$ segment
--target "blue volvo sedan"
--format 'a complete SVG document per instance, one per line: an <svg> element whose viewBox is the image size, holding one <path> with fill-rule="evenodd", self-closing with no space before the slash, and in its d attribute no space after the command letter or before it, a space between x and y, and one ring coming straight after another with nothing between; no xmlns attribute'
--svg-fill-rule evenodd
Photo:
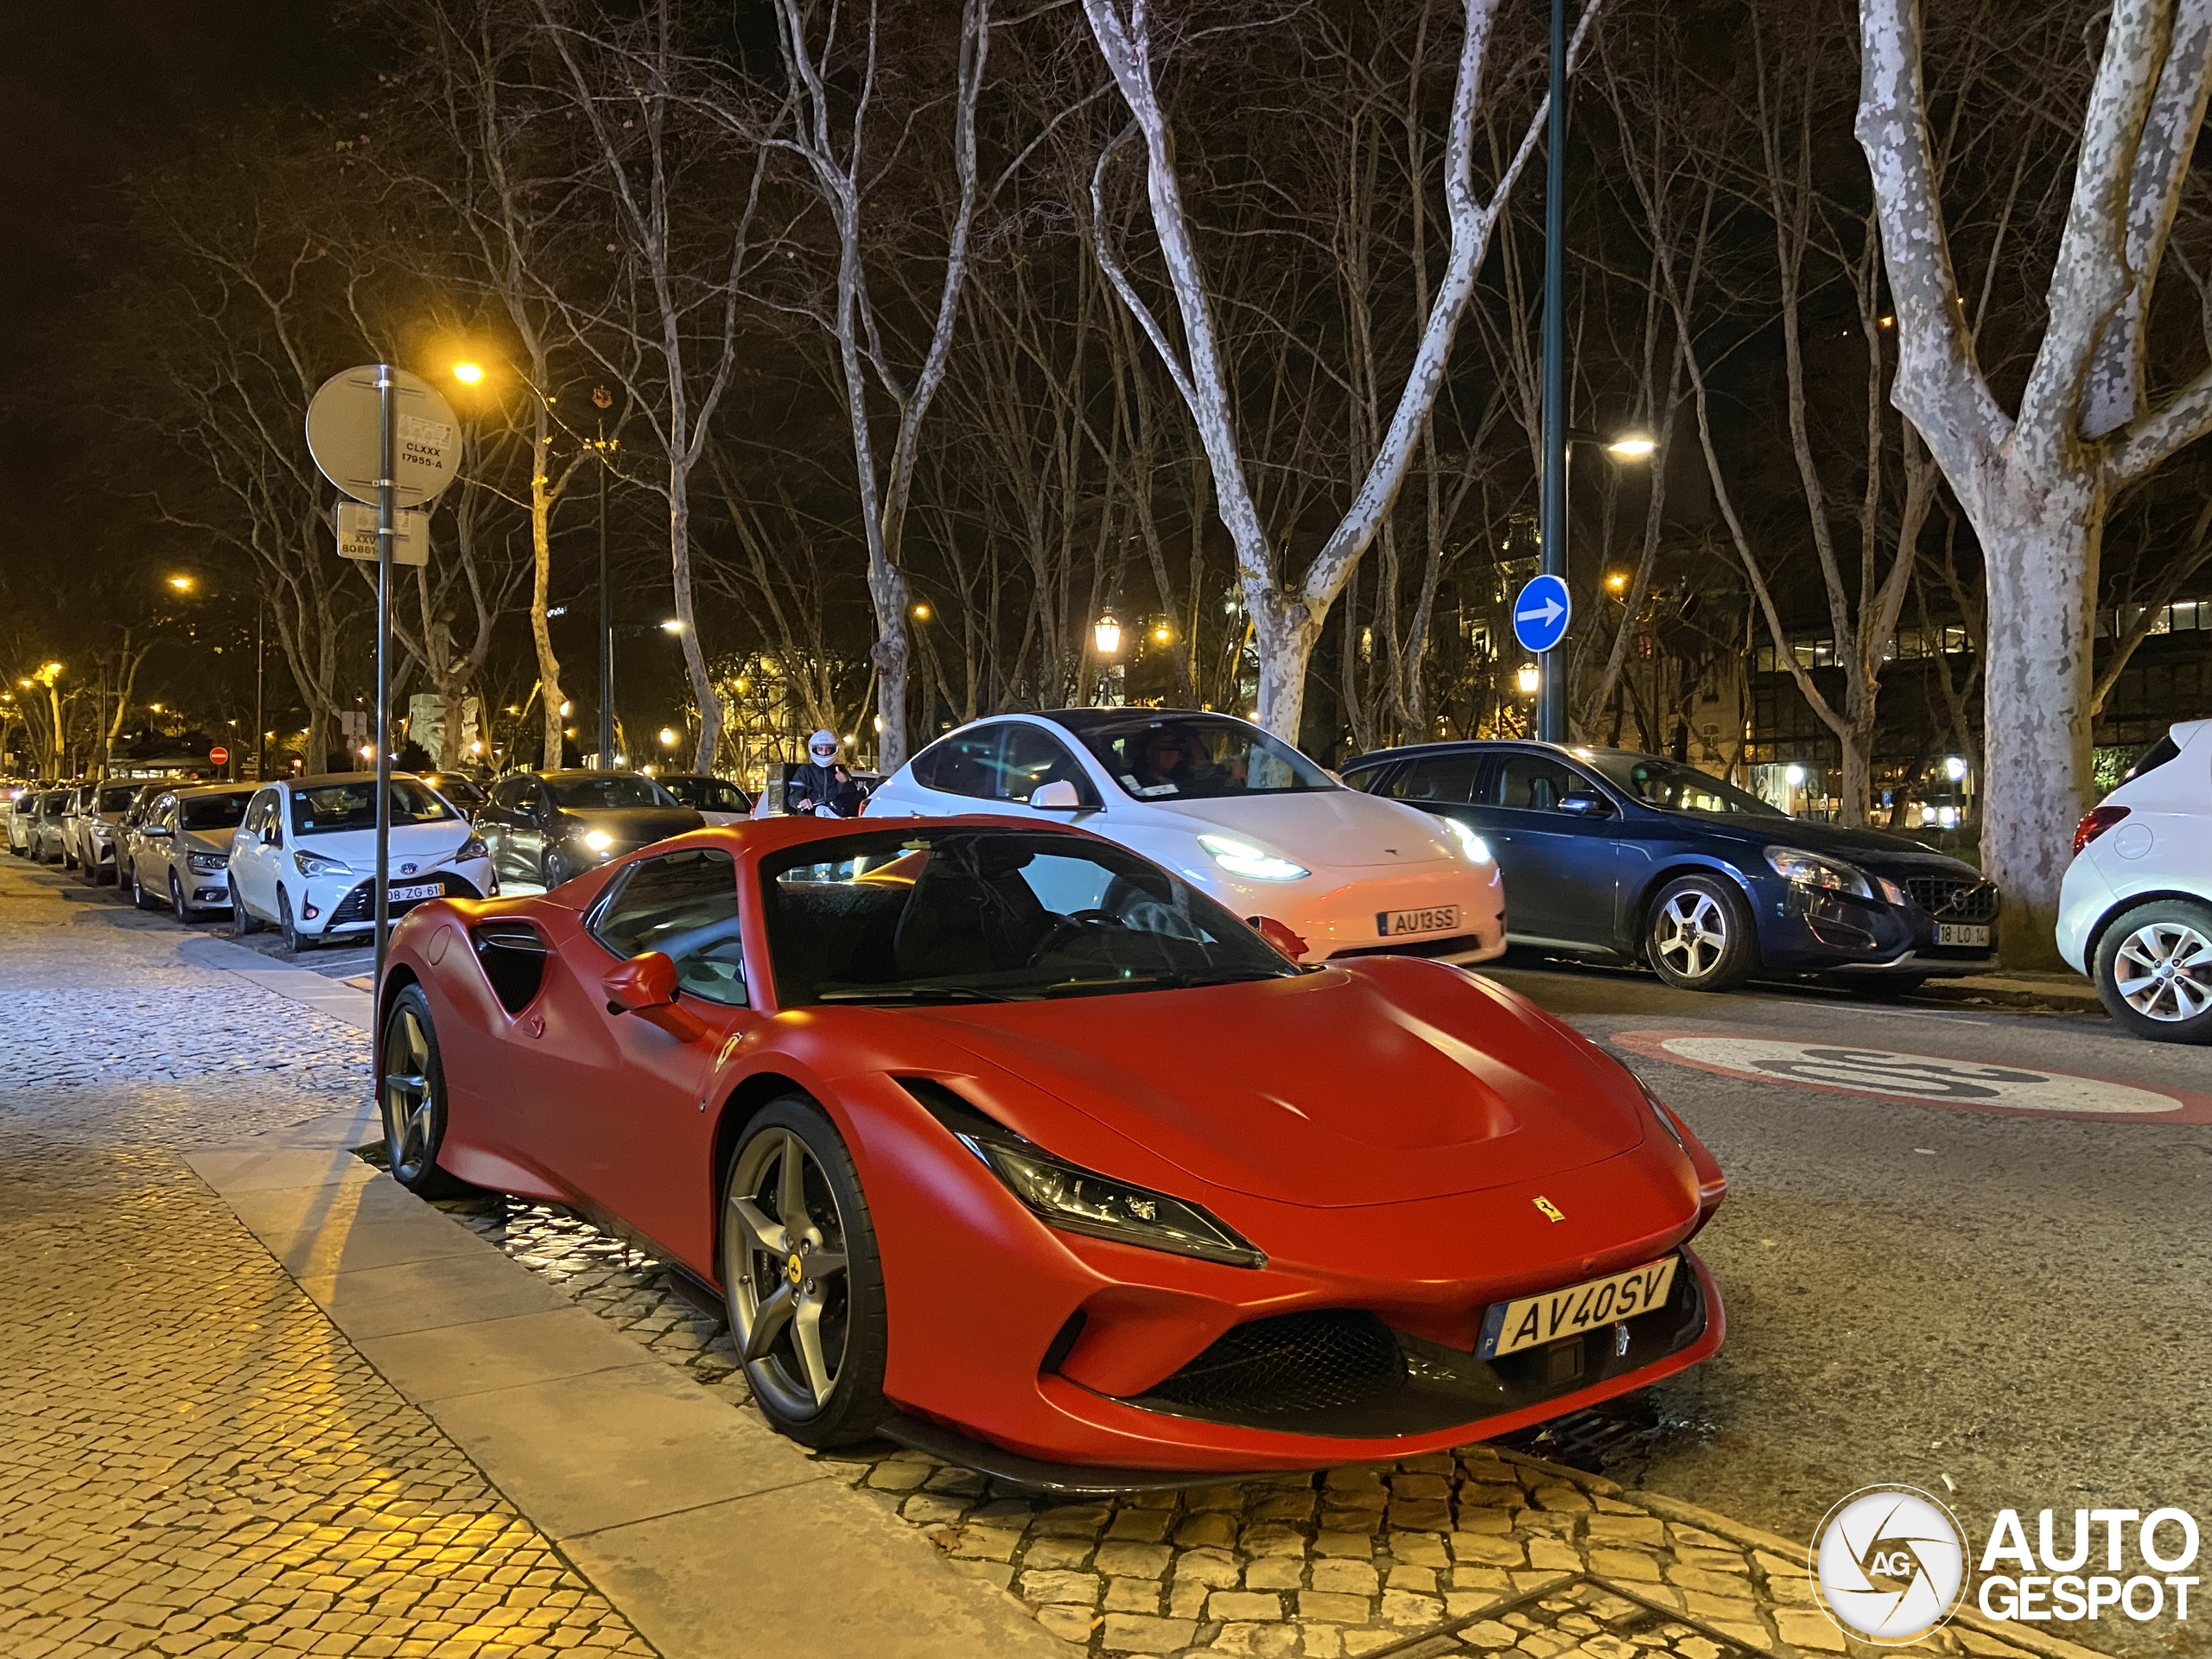
<svg viewBox="0 0 2212 1659"><path fill-rule="evenodd" d="M1995 966L1999 893L1974 867L1903 836L1798 820L1732 785L1675 761L1634 752L1507 741L1463 741L1408 747L1360 756L1341 770L1348 785L1465 823L1490 844L1503 879L1510 943L1643 962L1667 983L1684 989L1724 991L1752 978L1821 977L1875 995L1902 995L1931 976L1986 971Z"/></svg>

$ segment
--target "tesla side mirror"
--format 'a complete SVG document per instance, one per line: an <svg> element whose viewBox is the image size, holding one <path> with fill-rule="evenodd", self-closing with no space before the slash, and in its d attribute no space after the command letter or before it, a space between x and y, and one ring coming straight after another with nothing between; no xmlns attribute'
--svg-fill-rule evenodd
<svg viewBox="0 0 2212 1659"><path fill-rule="evenodd" d="M618 964L602 977L608 1012L613 1014L632 1014L682 1040L690 1040L706 1033L706 1023L678 1003L679 988L676 967L669 957L661 952L647 952Z"/></svg>
<svg viewBox="0 0 2212 1659"><path fill-rule="evenodd" d="M1082 810L1083 803L1077 788L1072 782L1061 779L1046 783L1034 790L1027 803L1033 809L1054 811L1073 811Z"/></svg>
<svg viewBox="0 0 2212 1659"><path fill-rule="evenodd" d="M1586 791L1577 791L1566 795L1560 803L1560 810L1580 817L1598 818L1608 817L1613 815L1614 809L1610 802L1602 796Z"/></svg>

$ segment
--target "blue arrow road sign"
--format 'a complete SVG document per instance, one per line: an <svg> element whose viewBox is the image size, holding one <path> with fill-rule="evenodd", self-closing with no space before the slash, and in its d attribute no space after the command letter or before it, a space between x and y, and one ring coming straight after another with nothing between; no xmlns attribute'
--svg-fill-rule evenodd
<svg viewBox="0 0 2212 1659"><path fill-rule="evenodd" d="M1515 598L1512 614L1516 636L1524 649L1535 653L1548 652L1558 645L1566 633L1571 615L1571 598L1566 582L1558 575L1545 574L1530 580Z"/></svg>

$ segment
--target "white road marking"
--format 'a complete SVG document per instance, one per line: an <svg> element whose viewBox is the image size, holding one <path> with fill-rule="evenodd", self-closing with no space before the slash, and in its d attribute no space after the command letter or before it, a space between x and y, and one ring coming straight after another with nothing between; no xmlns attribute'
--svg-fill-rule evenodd
<svg viewBox="0 0 2212 1659"><path fill-rule="evenodd" d="M2181 1112L2187 1103L2172 1096L2115 1082L2046 1071L1836 1044L1814 1044L1720 1036L1665 1036L1657 1046L1664 1054L1723 1071L1856 1092L1923 1100L1932 1103L2075 1115L2147 1116Z"/></svg>

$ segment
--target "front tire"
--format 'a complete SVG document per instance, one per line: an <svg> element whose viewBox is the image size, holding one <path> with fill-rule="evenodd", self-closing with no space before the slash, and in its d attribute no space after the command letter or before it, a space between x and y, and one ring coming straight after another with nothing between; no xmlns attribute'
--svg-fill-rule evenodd
<svg viewBox="0 0 2212 1659"><path fill-rule="evenodd" d="M563 885L573 877L573 873L568 869L566 861L557 851L549 851L543 855L541 865L541 880L543 887L549 892Z"/></svg>
<svg viewBox="0 0 2212 1659"><path fill-rule="evenodd" d="M436 1160L448 1127L447 1098L442 1061L426 995L418 985L409 985L395 997L385 1029L378 1093L389 1171L402 1186L426 1200L457 1196L469 1190L467 1185L440 1167Z"/></svg>
<svg viewBox="0 0 2212 1659"><path fill-rule="evenodd" d="M300 931L291 908L288 895L280 885L278 891L278 926L286 951L295 955L302 954L310 949L314 942L311 938Z"/></svg>
<svg viewBox="0 0 2212 1659"><path fill-rule="evenodd" d="M884 1415L883 1382L887 1358L887 1321L880 1264L868 1208L849 1154L829 1116L813 1101L795 1093L769 1103L749 1123L724 1178L721 1264L730 1326L756 1402L773 1427L804 1445L828 1447L868 1439Z"/></svg>
<svg viewBox="0 0 2212 1659"><path fill-rule="evenodd" d="M149 893L139 877L134 860L130 874L129 883L129 893L134 908L143 911L157 909L160 904L159 894Z"/></svg>
<svg viewBox="0 0 2212 1659"><path fill-rule="evenodd" d="M1645 957L1656 974L1670 988L1704 992L1732 990L1748 978L1759 963L1749 908L1732 885L1719 878L1688 874L1669 883L1654 899L1645 920Z"/></svg>
<svg viewBox="0 0 2212 1659"><path fill-rule="evenodd" d="M170 904L175 918L181 923L189 925L194 919L193 911L185 898L180 879L173 868L168 874L168 887Z"/></svg>
<svg viewBox="0 0 2212 1659"><path fill-rule="evenodd" d="M264 925L262 920L246 907L233 877L228 882L230 907L232 912L234 935L241 937L259 932Z"/></svg>
<svg viewBox="0 0 2212 1659"><path fill-rule="evenodd" d="M2121 915L2107 928L2098 947L2094 978L2100 998L2114 1021L2139 1037L2156 1041L2197 1044L2212 1043L2212 906L2185 899L2164 899L2142 905Z"/></svg>

